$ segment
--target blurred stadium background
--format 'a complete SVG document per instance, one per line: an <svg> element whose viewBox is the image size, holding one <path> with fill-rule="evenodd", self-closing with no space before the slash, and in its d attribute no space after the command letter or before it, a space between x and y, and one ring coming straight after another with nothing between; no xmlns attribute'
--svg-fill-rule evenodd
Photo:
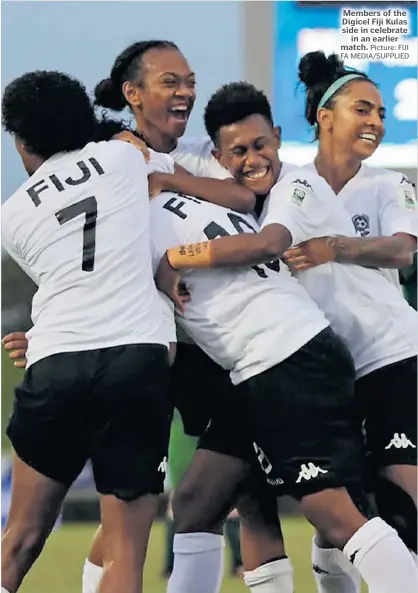
<svg viewBox="0 0 418 593"><path fill-rule="evenodd" d="M7 1L2 3L2 88L15 77L29 70L58 68L80 78L91 90L97 81L106 76L116 55L131 42L142 39L165 38L177 43L197 73L198 97L188 128L189 136L204 135L202 111L210 95L223 83L241 79L248 80L266 91L273 104L276 123L282 125L284 143L281 153L282 159L302 164L312 159L315 149L309 129L303 118L303 94L297 87L296 68L300 56L311 50L339 51L339 21L341 7L360 8L359 2L299 2L295 1L203 2L23 2ZM387 132L383 143L371 160L371 164L403 171L416 183L417 143L417 22L416 2L395 2L406 7L410 13L409 58L405 63L359 61L348 64L365 71L378 82L388 111L386 123ZM52 536L43 555L22 588L22 593L78 593L81 589L81 570L98 517L97 502L88 467L70 494L64 508L62 524ZM2 334L30 327L30 301L35 287L12 262L2 254ZM296 590L300 593L313 593L314 589L309 560L312 529L296 515L294 506L285 504L284 530L289 555L294 563ZM12 406L13 388L22 376L2 353L2 524L7 514L10 474L9 444L4 429ZM145 593L164 593L165 585L160 576L165 552L163 524L157 522L153 530L145 576ZM16 189L25 176L11 139L2 133L2 202ZM238 593L246 589L239 580L226 576L221 593ZM393 2L364 2L361 9L373 3L373 8L392 6Z"/></svg>

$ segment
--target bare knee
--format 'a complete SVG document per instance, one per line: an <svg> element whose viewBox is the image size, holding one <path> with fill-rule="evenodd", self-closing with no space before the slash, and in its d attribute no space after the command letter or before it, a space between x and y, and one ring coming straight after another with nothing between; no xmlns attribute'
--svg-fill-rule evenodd
<svg viewBox="0 0 418 593"><path fill-rule="evenodd" d="M343 549L345 545L358 529L367 522L367 518L360 513L345 489L331 489L306 496L301 499L301 509L304 514L310 523L320 532L324 542L327 542L336 548Z"/></svg>
<svg viewBox="0 0 418 593"><path fill-rule="evenodd" d="M250 493L241 495L238 501L237 506L242 525L246 528L254 532L258 532L263 534L267 537L274 539L282 539L282 535L281 526L278 514L277 499L273 496L269 496L265 495L261 496Z"/></svg>
<svg viewBox="0 0 418 593"><path fill-rule="evenodd" d="M229 508L222 512L222 509L217 508L216 497L209 498L208 494L202 491L199 486L187 485L182 486L181 484L175 491L172 498L172 508L174 525L176 533L207 532L221 534L224 522L226 518Z"/></svg>
<svg viewBox="0 0 418 593"><path fill-rule="evenodd" d="M5 564L9 561L16 562L23 567L30 567L37 558L42 550L46 540L51 530L38 526L23 526L10 523L5 532L2 539L2 557Z"/></svg>

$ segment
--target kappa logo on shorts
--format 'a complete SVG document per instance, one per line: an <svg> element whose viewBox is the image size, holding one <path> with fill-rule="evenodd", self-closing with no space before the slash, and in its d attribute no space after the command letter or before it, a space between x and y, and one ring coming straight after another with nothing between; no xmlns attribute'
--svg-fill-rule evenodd
<svg viewBox="0 0 418 593"><path fill-rule="evenodd" d="M167 474L168 468L168 462L167 457L164 457L160 464L159 463L158 469L157 471L162 473Z"/></svg>
<svg viewBox="0 0 418 593"><path fill-rule="evenodd" d="M413 448L417 447L406 437L405 433L401 433L399 436L399 433L395 433L392 439L389 444L385 448L386 450L391 448L394 447L398 449L405 449L409 447Z"/></svg>
<svg viewBox="0 0 418 593"><path fill-rule="evenodd" d="M325 474L329 471L323 469L318 466L315 466L311 461L307 464L302 464L300 472L296 483L301 483L302 479L309 480L318 477L319 474Z"/></svg>

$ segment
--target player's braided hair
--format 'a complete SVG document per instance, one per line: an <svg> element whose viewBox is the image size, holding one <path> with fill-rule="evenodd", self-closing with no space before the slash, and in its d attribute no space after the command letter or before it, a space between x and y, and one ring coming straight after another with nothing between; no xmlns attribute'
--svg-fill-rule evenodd
<svg viewBox="0 0 418 593"><path fill-rule="evenodd" d="M122 111L128 104L122 91L122 86L125 81L134 80L142 84L142 74L143 58L146 53L153 49L173 49L179 51L177 46L173 42L164 40L148 40L150 41L137 42L124 49L117 57L114 63L109 77L104 79L96 85L94 92L96 105L111 109L115 111Z"/></svg>
<svg viewBox="0 0 418 593"><path fill-rule="evenodd" d="M318 106L322 97L331 84L340 78L348 74L357 74L364 77L364 79L376 85L367 75L359 71L345 67L343 62L337 54L333 53L327 57L323 51L316 51L305 54L301 59L299 63L298 74L300 82L305 86L306 95L305 116L308 122L313 126L317 123L317 114ZM325 107L330 109L334 108L335 98L347 89L343 86L326 102ZM316 139L320 130L316 129Z"/></svg>
<svg viewBox="0 0 418 593"><path fill-rule="evenodd" d="M206 130L214 144L217 144L219 131L221 127L234 124L256 114L263 115L273 126L273 119L270 105L266 95L251 84L246 82L233 82L223 86L212 95L205 109L204 118Z"/></svg>
<svg viewBox="0 0 418 593"><path fill-rule="evenodd" d="M2 125L6 131L16 135L24 142L27 150L44 158L48 158L60 152L67 152L83 148L90 141L110 140L115 134L125 129L124 124L104 117L99 121L95 117L94 108L84 85L76 79L58 71L36 71L27 73L16 79L6 86L2 100Z"/></svg>

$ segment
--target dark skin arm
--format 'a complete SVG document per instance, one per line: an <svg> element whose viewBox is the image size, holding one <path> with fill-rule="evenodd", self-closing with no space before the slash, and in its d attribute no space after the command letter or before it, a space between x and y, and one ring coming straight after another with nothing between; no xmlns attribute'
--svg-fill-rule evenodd
<svg viewBox="0 0 418 593"><path fill-rule="evenodd" d="M157 287L166 294L175 304L178 310L182 312L184 308L184 302L179 295L179 286L181 278L180 271L184 269L241 266L250 266L271 261L279 257L292 243L291 233L283 226L279 224L271 224L263 228L258 234L244 234L219 238L215 240L184 247L186 253L190 248L196 253L210 254L203 265L201 261L195 266L192 257L182 262L176 262L175 267L170 263L166 252L161 260L155 278Z"/></svg>
<svg viewBox="0 0 418 593"><path fill-rule="evenodd" d="M149 179L151 196L157 195L163 191L169 191L181 193L199 198L206 201L229 208L238 212L247 213L253 211L255 204L255 195L248 189L238 185L233 178L222 180L203 177L196 177L192 175L180 166L176 165L175 174L157 172L151 175Z"/></svg>
<svg viewBox="0 0 418 593"><path fill-rule="evenodd" d="M335 237L326 237L311 239L284 253L284 259L289 266L291 270L298 272L332 261L360 265L364 267L387 268L399 269L411 265L413 260L413 256L417 246L417 241L415 237L406 233L397 233L392 236L386 237L367 237L363 238Z"/></svg>
<svg viewBox="0 0 418 593"><path fill-rule="evenodd" d="M253 212L255 205L255 195L249 190L237 184L233 178L221 180L204 177L196 177L179 165L175 164L175 174L159 172L152 173L148 178L149 182L149 193L152 198L164 191L170 191L188 195L244 213ZM148 163L150 157L149 150L144 141L128 130L126 130L118 134L113 138L130 143L143 153L145 159Z"/></svg>
<svg viewBox="0 0 418 593"><path fill-rule="evenodd" d="M233 236L220 238L211 242L211 267L249 266L268 262L281 256L284 252L292 244L292 238L287 228L279 224L270 224L263 228L259 233L253 234L244 234Z"/></svg>

